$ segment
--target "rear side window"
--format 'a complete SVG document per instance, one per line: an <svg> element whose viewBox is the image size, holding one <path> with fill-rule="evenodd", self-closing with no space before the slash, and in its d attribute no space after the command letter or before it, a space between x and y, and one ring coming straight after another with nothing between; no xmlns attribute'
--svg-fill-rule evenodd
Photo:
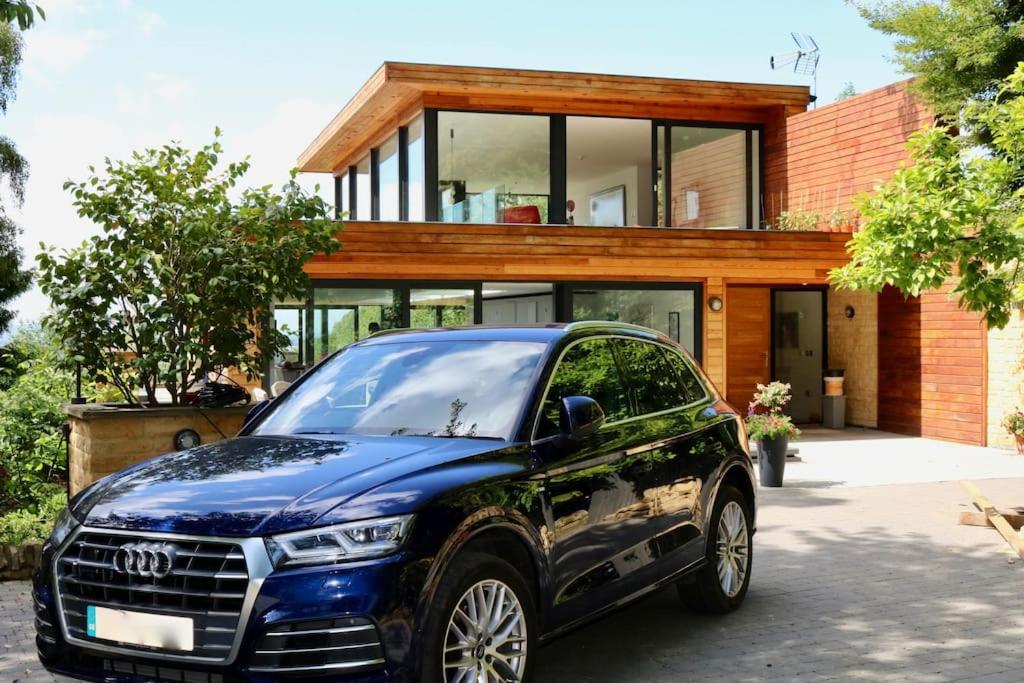
<svg viewBox="0 0 1024 683"><path fill-rule="evenodd" d="M559 412L562 399L569 396L587 396L598 402L604 412L607 423L627 418L629 412L628 393L619 371L609 339L589 339L571 346L562 357L553 374L543 406L537 438L542 438L559 433Z"/></svg>
<svg viewBox="0 0 1024 683"><path fill-rule="evenodd" d="M643 415L662 411L682 406L690 402L679 380L679 375L660 346L655 344L637 340L621 339L617 341L619 354L633 390L639 415Z"/></svg>
<svg viewBox="0 0 1024 683"><path fill-rule="evenodd" d="M685 396L685 402L688 404L698 401L706 397L706 390L694 371L681 355L669 349L663 349L663 351L679 377Z"/></svg>

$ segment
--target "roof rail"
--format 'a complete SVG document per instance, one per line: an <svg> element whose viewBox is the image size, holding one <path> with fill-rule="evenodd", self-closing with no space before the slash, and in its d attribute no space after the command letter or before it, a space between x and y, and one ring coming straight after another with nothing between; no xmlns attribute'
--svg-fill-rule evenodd
<svg viewBox="0 0 1024 683"><path fill-rule="evenodd" d="M609 321L586 320L567 323L564 328L566 332L581 330L592 328L606 328L629 329L659 336L664 336L656 330L635 324L621 322Z"/></svg>

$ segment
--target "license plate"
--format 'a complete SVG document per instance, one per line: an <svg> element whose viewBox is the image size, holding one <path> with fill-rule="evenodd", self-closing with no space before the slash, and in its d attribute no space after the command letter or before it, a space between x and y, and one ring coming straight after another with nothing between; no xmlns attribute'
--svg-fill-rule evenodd
<svg viewBox="0 0 1024 683"><path fill-rule="evenodd" d="M119 643L180 651L190 651L194 650L193 639L193 622L191 618L127 611L95 606L87 606L87 635L94 638L115 641Z"/></svg>

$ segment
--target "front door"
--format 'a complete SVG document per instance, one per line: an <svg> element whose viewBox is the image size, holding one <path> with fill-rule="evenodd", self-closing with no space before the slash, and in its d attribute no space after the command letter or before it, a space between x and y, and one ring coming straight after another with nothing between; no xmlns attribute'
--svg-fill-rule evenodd
<svg viewBox="0 0 1024 683"><path fill-rule="evenodd" d="M792 399L787 411L796 423L820 423L822 419L823 379L825 343L824 291L818 290L774 290L773 340L774 379L791 384Z"/></svg>
<svg viewBox="0 0 1024 683"><path fill-rule="evenodd" d="M771 341L771 291L768 287L730 286L727 291L726 304L726 398L736 410L745 413L758 384L765 384L770 381L771 365L770 361Z"/></svg>

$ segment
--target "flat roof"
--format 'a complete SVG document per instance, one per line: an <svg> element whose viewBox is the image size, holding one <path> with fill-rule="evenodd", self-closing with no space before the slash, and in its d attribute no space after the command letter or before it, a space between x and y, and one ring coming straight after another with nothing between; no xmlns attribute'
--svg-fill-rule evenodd
<svg viewBox="0 0 1024 683"><path fill-rule="evenodd" d="M729 116L769 107L806 108L810 97L809 87L799 86L535 70L385 62L298 157L298 168L305 172L333 172L354 160L353 156L379 143L381 136L394 131L426 107L453 109L632 116L640 118L671 118L670 111L684 108L708 115L706 120L730 120Z"/></svg>

